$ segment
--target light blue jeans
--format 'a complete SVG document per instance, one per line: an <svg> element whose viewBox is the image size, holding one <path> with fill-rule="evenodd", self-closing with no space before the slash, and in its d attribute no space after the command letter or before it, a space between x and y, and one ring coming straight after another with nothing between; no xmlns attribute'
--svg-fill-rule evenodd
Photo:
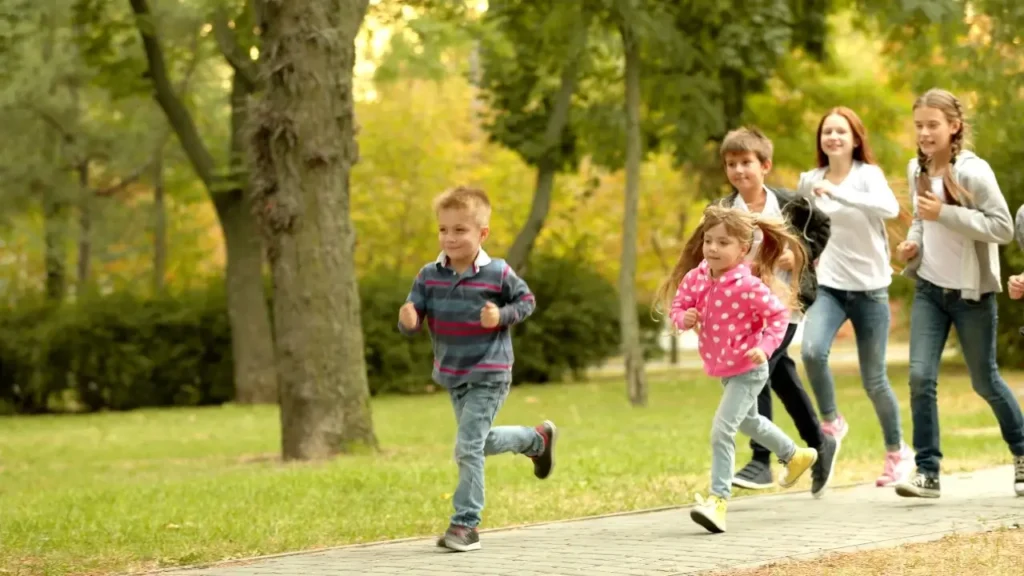
<svg viewBox="0 0 1024 576"><path fill-rule="evenodd" d="M724 392L714 418L711 433L712 461L711 470L711 494L729 499L735 463L735 438L737 430L744 433L775 454L783 461L788 462L796 452L796 445L785 433L768 419L758 414L757 405L758 395L767 384L770 365L766 362L745 373L723 379Z"/></svg>
<svg viewBox="0 0 1024 576"><path fill-rule="evenodd" d="M491 428L495 416L509 394L511 383L503 382L464 383L449 389L457 424L455 456L459 471L459 481L452 500L455 512L451 519L451 524L474 528L480 523L485 500L484 481L484 466L485 456L510 452L535 457L544 451L544 439L534 428L519 426L502 426Z"/></svg>
<svg viewBox="0 0 1024 576"><path fill-rule="evenodd" d="M807 312L801 350L802 360L817 401L822 420L834 421L838 415L835 397L835 382L828 364L829 354L840 327L849 319L854 329L862 382L880 423L886 448L890 451L900 450L902 439L899 405L887 375L886 353L890 324L888 288L866 291L848 291L819 286L815 300Z"/></svg>

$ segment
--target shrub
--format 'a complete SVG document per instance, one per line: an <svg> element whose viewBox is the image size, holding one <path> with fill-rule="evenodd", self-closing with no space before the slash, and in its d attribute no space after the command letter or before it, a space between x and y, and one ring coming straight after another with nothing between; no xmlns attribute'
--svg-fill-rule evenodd
<svg viewBox="0 0 1024 576"><path fill-rule="evenodd" d="M34 413L58 410L125 410L143 407L218 404L234 398L230 333L223 290L219 284L209 289L153 298L121 294L86 299L76 304L53 306L40 301L27 301L0 313L0 411ZM613 285L577 259L536 257L525 277L537 297L538 308L528 321L515 327L516 362L513 375L516 382L551 382L569 377L580 378L588 368L619 352L619 318L617 294ZM397 331L397 312L405 299L413 278L397 278L392 274L375 274L361 280L362 316L370 393L419 393L433 388L430 378L432 351L427 334L408 339ZM659 327L644 304L637 307L645 346L653 355Z"/></svg>

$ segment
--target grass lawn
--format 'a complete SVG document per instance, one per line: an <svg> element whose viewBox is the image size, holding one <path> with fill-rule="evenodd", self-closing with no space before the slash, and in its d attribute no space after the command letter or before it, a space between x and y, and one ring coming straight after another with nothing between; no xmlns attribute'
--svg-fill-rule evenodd
<svg viewBox="0 0 1024 576"><path fill-rule="evenodd" d="M455 426L446 394L423 397L390 397L374 400L374 418L383 452L339 458L325 463L283 465L277 461L279 434L276 408L234 406L55 417L0 418L0 574L102 574L408 536L436 534L446 526L457 473L452 457ZM708 429L720 392L718 382L693 373L652 376L649 408L629 408L621 380L516 388L499 416L499 423L534 424L551 417L562 429L558 467L549 481L535 480L530 462L522 457L498 456L487 463L488 500L483 528L691 502L694 490L706 491L709 460ZM940 386L946 472L1008 463L1009 456L988 406L972 392L965 373L949 367ZM836 471L838 483L873 480L882 467L882 431L854 372L840 373L838 400L852 427ZM905 367L889 370L903 408L905 431L910 431ZM792 422L777 403L778 421L792 434ZM1020 396L1024 374L1005 374ZM739 458L748 458L747 439L740 437ZM807 489L810 478L804 478L797 488Z"/></svg>
<svg viewBox="0 0 1024 576"><path fill-rule="evenodd" d="M934 542L859 552L830 555L816 560L782 563L740 572L728 572L729 576L901 576L926 576L945 575L968 576L1017 576L1021 574L1020 552L1024 545L1024 530L1014 529L975 534L949 536Z"/></svg>

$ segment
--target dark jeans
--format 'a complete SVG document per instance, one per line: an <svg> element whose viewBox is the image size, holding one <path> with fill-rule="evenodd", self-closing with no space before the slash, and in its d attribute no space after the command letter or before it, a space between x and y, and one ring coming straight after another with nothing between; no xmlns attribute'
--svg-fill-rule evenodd
<svg viewBox="0 0 1024 576"><path fill-rule="evenodd" d="M808 447L819 449L823 442L823 436L816 412L810 398L801 383L795 362L788 354L788 348L797 329L797 324L790 323L782 343L769 360L769 386L764 387L759 394L757 403L758 413L768 419L772 420L773 407L770 389L774 391L793 420L801 438ZM753 440L749 443L753 451L753 459L766 463L770 462L771 452Z"/></svg>
<svg viewBox="0 0 1024 576"><path fill-rule="evenodd" d="M1024 455L1024 420L1019 403L999 373L996 357L997 303L994 293L985 294L979 301L962 299L959 290L944 289L922 279L918 279L911 312L910 349L910 383L914 449L919 472L933 477L939 474L941 461L939 416L937 405L937 381L942 353L952 325L956 328L964 360L969 372L973 389L989 404L998 422L1002 436L1014 456Z"/></svg>

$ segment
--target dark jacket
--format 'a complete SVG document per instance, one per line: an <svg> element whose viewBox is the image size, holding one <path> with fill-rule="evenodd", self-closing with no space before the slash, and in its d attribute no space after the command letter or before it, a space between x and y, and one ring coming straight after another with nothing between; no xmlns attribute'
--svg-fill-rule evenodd
<svg viewBox="0 0 1024 576"><path fill-rule="evenodd" d="M794 192L784 189L768 188L777 198L784 217L793 229L796 235L801 238L809 257L801 274L799 299L805 310L814 302L818 286L814 264L823 252L830 237L831 229L830 217L815 207L812 199L798 197ZM731 207L739 193L735 189L724 201Z"/></svg>

